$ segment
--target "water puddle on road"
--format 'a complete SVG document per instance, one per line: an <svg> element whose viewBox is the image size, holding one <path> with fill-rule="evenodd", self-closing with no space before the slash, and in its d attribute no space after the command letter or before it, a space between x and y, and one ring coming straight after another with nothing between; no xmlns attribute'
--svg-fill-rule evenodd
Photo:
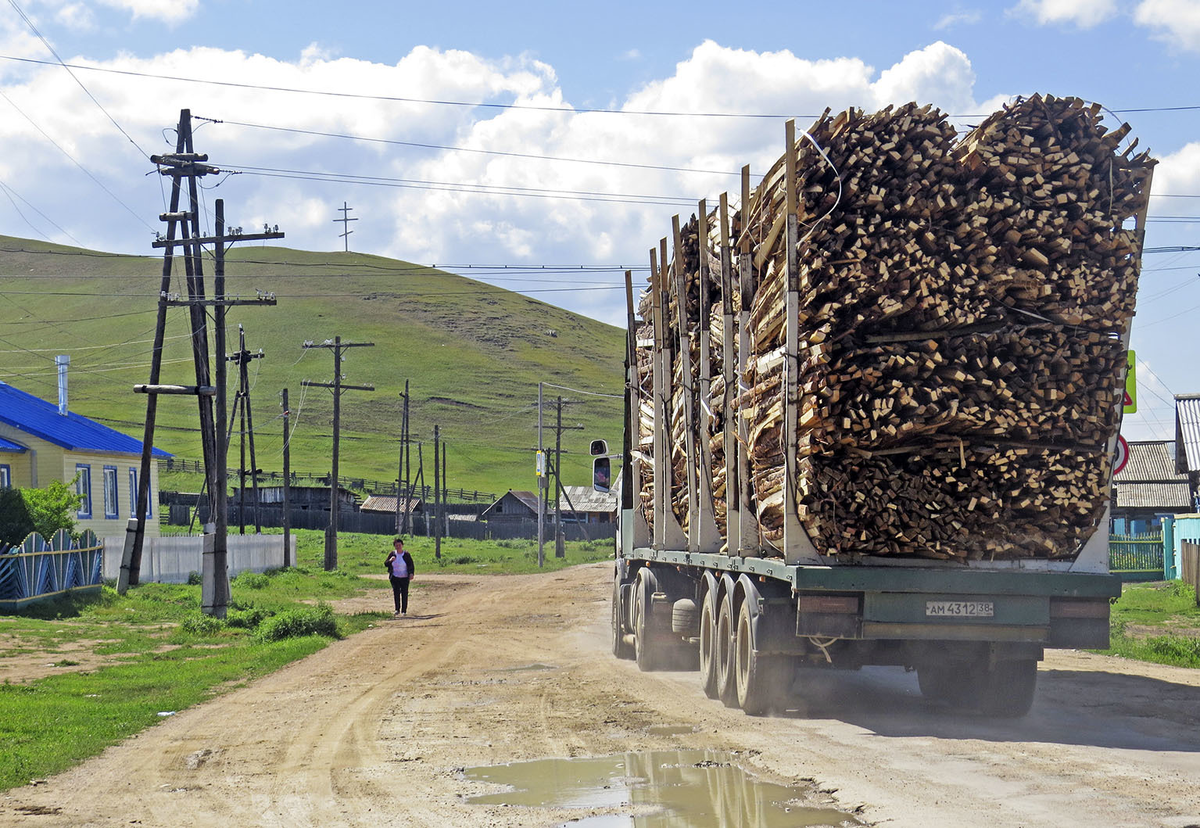
<svg viewBox="0 0 1200 828"><path fill-rule="evenodd" d="M607 813L561 824L573 828L720 828L749 825L761 828L861 825L853 816L831 809L806 808L800 805L808 793L804 789L761 782L733 763L731 754L712 751L676 751L666 750L591 758L551 759L465 769L466 779L510 786L510 791L469 797L469 803L611 810Z"/></svg>

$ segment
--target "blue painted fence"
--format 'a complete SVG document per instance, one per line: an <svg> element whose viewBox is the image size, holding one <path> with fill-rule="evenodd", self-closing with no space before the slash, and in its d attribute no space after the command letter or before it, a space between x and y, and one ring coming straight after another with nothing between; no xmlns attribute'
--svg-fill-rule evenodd
<svg viewBox="0 0 1200 828"><path fill-rule="evenodd" d="M78 543L74 542L66 531L61 530L48 542L36 532L28 536L22 544L15 546L0 543L0 611L14 611L35 602L70 592L99 592L102 583L103 545L90 530L84 532Z"/></svg>
<svg viewBox="0 0 1200 828"><path fill-rule="evenodd" d="M1164 579L1164 535L1160 532L1129 535L1111 535L1109 541L1109 568L1112 573L1120 575L1123 581L1158 581Z"/></svg>

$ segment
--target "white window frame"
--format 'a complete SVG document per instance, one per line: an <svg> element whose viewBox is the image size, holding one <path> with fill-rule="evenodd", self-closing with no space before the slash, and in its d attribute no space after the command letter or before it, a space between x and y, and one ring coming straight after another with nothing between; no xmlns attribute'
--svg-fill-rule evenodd
<svg viewBox="0 0 1200 828"><path fill-rule="evenodd" d="M92 518L91 472L90 464L77 463L76 468L77 472L76 491L81 498L76 517L83 519L88 519Z"/></svg>
<svg viewBox="0 0 1200 828"><path fill-rule="evenodd" d="M105 465L103 471L104 514L106 519L115 519L119 517L119 499L117 475L117 466Z"/></svg>

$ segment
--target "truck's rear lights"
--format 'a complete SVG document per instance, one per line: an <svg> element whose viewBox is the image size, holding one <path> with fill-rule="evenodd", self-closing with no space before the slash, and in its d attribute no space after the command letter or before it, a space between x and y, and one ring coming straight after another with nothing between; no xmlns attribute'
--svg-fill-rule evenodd
<svg viewBox="0 0 1200 828"><path fill-rule="evenodd" d="M1050 614L1052 618L1107 618L1109 614L1109 604L1107 599L1096 600L1060 599L1051 599L1050 606Z"/></svg>
<svg viewBox="0 0 1200 828"><path fill-rule="evenodd" d="M857 614L859 610L859 600L857 596L818 596L804 595L799 597L798 610L802 613L850 614Z"/></svg>

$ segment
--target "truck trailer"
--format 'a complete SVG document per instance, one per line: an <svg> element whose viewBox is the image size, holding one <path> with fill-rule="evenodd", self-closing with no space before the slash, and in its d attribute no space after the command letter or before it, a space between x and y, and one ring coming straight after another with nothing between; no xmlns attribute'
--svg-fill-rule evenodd
<svg viewBox="0 0 1200 828"><path fill-rule="evenodd" d="M744 167L739 208L700 206L696 215L650 250L650 283L637 300L626 273L628 325L623 447L611 456L602 440L594 443L596 487L607 490L611 458L620 458L618 527L612 598L612 652L645 670L698 668L705 694L753 715L766 714L805 692L802 667L837 670L884 664L915 671L922 695L950 707L1015 718L1030 710L1045 648L1107 648L1110 606L1122 587L1107 568L1113 456L1119 437L1128 345L1154 161L1127 144L1128 125L1106 131L1101 107L1074 99L1036 96L1010 104L962 137L937 110L912 104L875 113L827 113L799 137L788 123L784 154L754 189Z"/></svg>

